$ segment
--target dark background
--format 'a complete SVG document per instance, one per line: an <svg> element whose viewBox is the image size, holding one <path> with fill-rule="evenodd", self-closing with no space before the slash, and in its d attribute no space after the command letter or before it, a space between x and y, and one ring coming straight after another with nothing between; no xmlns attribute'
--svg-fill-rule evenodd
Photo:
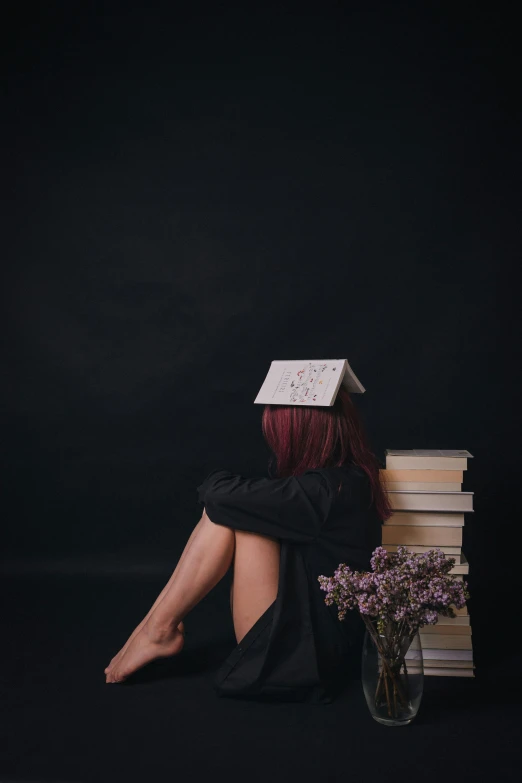
<svg viewBox="0 0 522 783"><path fill-rule="evenodd" d="M383 465L385 448L467 448L472 454L462 489L474 492L475 513L466 515L464 550L469 560L476 679L473 683L432 677L431 689L446 687L449 705L457 691L512 672L516 653L511 634L519 581L512 548L518 528L518 452L520 377L517 355L520 308L515 266L519 261L520 83L517 29L510 5L453 3L184 4L76 2L12 6L6 39L3 313L2 333L3 571L10 582L9 617L17 630L37 623L47 664L35 650L23 657L14 637L11 663L33 695L11 727L16 738L25 723L42 719L36 705L54 703L60 732L65 714L46 691L34 697L35 672L57 665L56 648L76 650L82 633L98 638L96 652L83 649L83 673L63 654L73 683L93 665L102 669L158 593L200 514L195 488L213 467L266 476L268 453L259 428L263 406L252 404L273 358L346 357L368 391L355 397L373 449ZM86 781L87 731L67 766L49 738L11 758L8 774L62 774ZM221 584L193 616L226 615L226 591ZM102 707L91 701L93 725ZM512 772L503 747L506 781ZM34 594L45 596L38 615Z"/></svg>

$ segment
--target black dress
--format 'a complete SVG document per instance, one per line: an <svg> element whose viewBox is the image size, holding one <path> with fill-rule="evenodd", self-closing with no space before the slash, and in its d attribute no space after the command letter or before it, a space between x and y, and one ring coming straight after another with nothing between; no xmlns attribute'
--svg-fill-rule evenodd
<svg viewBox="0 0 522 783"><path fill-rule="evenodd" d="M307 470L301 475L278 479L260 477L249 478L223 470L213 470L197 488L198 497L211 521L231 528L274 537L280 540L280 567L277 597L221 665L214 679L214 686L218 695L246 699L329 703L337 696L360 663L360 646L364 625L356 610L349 610L344 621L338 621L336 605L327 606L317 578L321 575L331 576L341 562L357 570L369 570L371 553L382 543L381 521L371 500L371 486L368 476L360 467L350 464L342 467Z"/></svg>

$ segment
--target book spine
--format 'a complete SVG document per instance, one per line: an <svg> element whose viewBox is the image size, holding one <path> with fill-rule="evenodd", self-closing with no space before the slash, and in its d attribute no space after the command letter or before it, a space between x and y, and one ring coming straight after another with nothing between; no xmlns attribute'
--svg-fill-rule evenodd
<svg viewBox="0 0 522 783"><path fill-rule="evenodd" d="M468 677L473 677L475 676L472 668L454 668L428 667L424 667L424 675L429 676L445 676Z"/></svg>
<svg viewBox="0 0 522 783"><path fill-rule="evenodd" d="M424 482L388 481L386 487L388 491L418 491L433 492L437 491L456 492L461 491L461 484L445 482Z"/></svg>
<svg viewBox="0 0 522 783"><path fill-rule="evenodd" d="M470 624L456 624L450 625L438 623L434 625L425 625L420 630L420 634L421 634L427 637L433 635L447 635L451 636L456 635L464 635L471 636L472 632Z"/></svg>
<svg viewBox="0 0 522 783"><path fill-rule="evenodd" d="M380 469L380 475L385 482L450 482L462 484L464 474L462 470L424 470L420 469L414 470L402 470Z"/></svg>
<svg viewBox="0 0 522 783"><path fill-rule="evenodd" d="M387 493L391 508L398 511L423 511L466 512L473 512L473 493L469 492L418 492L405 490L397 491L388 489Z"/></svg>
<svg viewBox="0 0 522 783"><path fill-rule="evenodd" d="M472 660L457 660L447 659L443 660L437 659L430 659L427 664L429 667L446 668L474 668L474 664Z"/></svg>
<svg viewBox="0 0 522 783"><path fill-rule="evenodd" d="M422 646L425 646L431 649L466 650L472 650L472 640L471 635L423 633L422 628L419 634Z"/></svg>
<svg viewBox="0 0 522 783"><path fill-rule="evenodd" d="M449 527L462 527L465 523L465 518L464 513L455 513L445 512L441 513L433 512L395 511L384 524L387 525L413 525L430 527L434 526Z"/></svg>
<svg viewBox="0 0 522 783"><path fill-rule="evenodd" d="M382 542L383 546L390 544L407 546L410 544L420 544L435 547L439 545L454 546L462 546L462 527L431 527L401 526L390 526L382 525Z"/></svg>
<svg viewBox="0 0 522 783"><path fill-rule="evenodd" d="M463 471L467 470L467 457L434 457L387 455L385 465L386 469L399 470L416 470L420 469L425 470L454 470Z"/></svg>
<svg viewBox="0 0 522 783"><path fill-rule="evenodd" d="M446 649L434 648L426 646L422 648L423 658L426 662L431 659L452 660L450 659L459 660L466 660L473 661L473 654L472 649ZM408 659L408 655L406 655L406 659Z"/></svg>
<svg viewBox="0 0 522 783"><path fill-rule="evenodd" d="M439 615L439 617L437 625L444 627L451 627L454 625L470 625L470 618L469 614L465 615L457 615L456 617L452 618Z"/></svg>

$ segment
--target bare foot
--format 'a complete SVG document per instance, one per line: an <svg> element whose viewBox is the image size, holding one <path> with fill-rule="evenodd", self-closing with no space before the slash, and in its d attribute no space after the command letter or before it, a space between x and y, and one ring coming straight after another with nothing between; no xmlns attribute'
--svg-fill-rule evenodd
<svg viewBox="0 0 522 783"><path fill-rule="evenodd" d="M136 671L157 658L168 657L178 654L184 647L184 637L179 628L160 631L152 627L151 622L146 622L141 629L129 642L127 649L107 674L106 683L120 683Z"/></svg>
<svg viewBox="0 0 522 783"><path fill-rule="evenodd" d="M107 674L113 670L116 664L120 661L127 650L131 642L142 629L149 619L149 615L147 615L136 628L128 639L124 646L120 650L111 660L109 664L103 672ZM185 634L184 624L182 620L177 627L182 634Z"/></svg>

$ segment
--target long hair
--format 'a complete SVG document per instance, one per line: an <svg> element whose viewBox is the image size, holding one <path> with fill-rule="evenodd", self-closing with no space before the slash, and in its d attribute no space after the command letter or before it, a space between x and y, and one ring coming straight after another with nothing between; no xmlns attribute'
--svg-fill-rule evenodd
<svg viewBox="0 0 522 783"><path fill-rule="evenodd" d="M273 473L274 461L276 477L281 478L300 474L307 470L341 466L351 464L358 466L366 472L371 484L371 501L383 523L391 516L392 512L384 481L381 477L378 460L370 449L360 416L346 387L340 386L333 406L265 405L262 417L262 433L272 452L268 472Z"/></svg>

